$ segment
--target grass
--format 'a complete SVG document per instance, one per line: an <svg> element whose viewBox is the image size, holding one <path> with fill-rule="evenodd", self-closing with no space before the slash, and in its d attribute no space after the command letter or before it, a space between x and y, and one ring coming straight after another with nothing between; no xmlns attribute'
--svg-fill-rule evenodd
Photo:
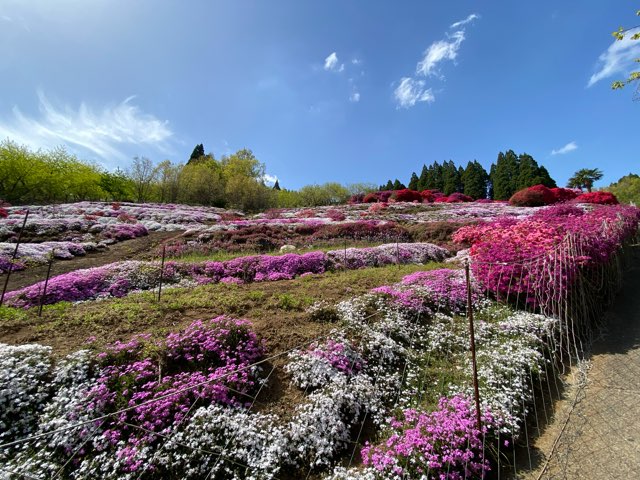
<svg viewBox="0 0 640 480"><path fill-rule="evenodd" d="M305 339L314 338L331 330L336 325L319 323L311 320L305 310L313 303L320 300L335 303L369 291L374 287L397 282L405 275L422 270L428 270L449 266L438 263L432 263L425 265L393 265L385 267L331 272L288 280L240 285L228 284L213 284L190 288L167 288L163 290L162 300L157 302L157 292L144 292L131 294L125 297L86 302L77 304L61 303L44 307L42 317L37 317L37 308L26 310L0 307L0 341L11 343L29 343L36 342L53 346L55 354L63 354L85 347L87 337L97 337L95 344L97 348L117 340L125 340L135 333L149 333L160 335L183 328L196 319L204 319L227 315L252 320L258 334L267 339L270 350L287 349Z"/></svg>

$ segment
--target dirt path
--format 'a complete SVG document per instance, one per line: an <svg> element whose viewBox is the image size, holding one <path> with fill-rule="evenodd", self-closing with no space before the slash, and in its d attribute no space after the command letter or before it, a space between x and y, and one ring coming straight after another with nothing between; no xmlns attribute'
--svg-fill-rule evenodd
<svg viewBox="0 0 640 480"><path fill-rule="evenodd" d="M153 232L146 236L113 244L103 251L91 252L86 255L67 260L58 260L53 263L51 275L54 276L80 269L96 267L118 261L137 259L148 259L152 257L156 246L163 241L181 235L182 231L172 232ZM31 285L45 279L48 266L42 265L11 273L7 292ZM4 285L5 275L0 275L0 290Z"/></svg>
<svg viewBox="0 0 640 480"><path fill-rule="evenodd" d="M570 378L570 386L563 401L558 405L555 420L537 441L535 446L543 455L538 470L522 476L528 479L640 479L640 249L636 247L631 269L625 273L624 286L606 317L607 330L602 338L594 343L586 375L581 382L576 370Z"/></svg>

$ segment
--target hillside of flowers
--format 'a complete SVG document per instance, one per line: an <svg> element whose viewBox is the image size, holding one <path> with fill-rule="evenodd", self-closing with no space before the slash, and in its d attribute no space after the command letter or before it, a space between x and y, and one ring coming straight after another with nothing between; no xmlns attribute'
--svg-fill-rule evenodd
<svg viewBox="0 0 640 480"><path fill-rule="evenodd" d="M103 352L81 351L56 362L47 347L33 345L0 347L3 369L1 375L0 456L8 471L43 479L61 471L69 478L167 478L203 478L210 474L225 478L277 478L279 474L303 475L311 469L327 478L400 478L430 471L433 478L457 478L478 476L492 468L489 458L482 455L482 443L493 443L501 435L517 439L523 419L521 402L531 398L526 375L541 374L547 337L554 333L554 321L538 315L499 308L475 296L480 314L478 348L481 368L483 427L477 431L469 388L470 372L464 321L452 314L462 303L446 306L448 295L441 289L430 289L441 277L450 280L447 289L456 289L459 299L465 295L457 273L434 271L431 275L412 276L400 282L422 301L419 308L397 304L386 292L373 292L324 309L335 314L333 334L286 354L284 371L303 397L286 417L253 409L253 398L268 379L260 360L269 355L268 346L253 335L249 322L222 317L194 323L184 330L153 339L143 334L107 347ZM353 440L363 443L356 462L348 470L339 460L350 453ZM443 384L433 366L446 360L456 374ZM357 433L364 422L370 422L376 433L359 439ZM37 438L32 442L3 446L29 434ZM518 379L506 372L519 371Z"/></svg>
<svg viewBox="0 0 640 480"><path fill-rule="evenodd" d="M161 278L165 285L183 287L216 283L242 283L287 280L300 276L322 273L329 270L369 268L393 264L423 264L434 261L442 261L449 255L448 251L435 245L426 243L400 243L370 247L298 254L246 256L223 262L212 261L198 262L169 262L162 268L159 262L125 261L88 269L74 271L51 278L44 294L44 281L9 293L4 297L8 306L28 308L42 304L51 304L63 301L75 302L108 297L121 297L132 291L150 290L159 287Z"/></svg>
<svg viewBox="0 0 640 480"><path fill-rule="evenodd" d="M502 203L378 201L338 207L282 210L247 218L231 218L222 212L190 225L185 249L225 248L234 238L262 233L287 245L336 241L336 247L304 253L246 255L222 261L167 261L161 271L160 262L125 261L51 277L43 298L43 282L7 294L3 315L18 313L32 320L30 307L46 304L103 300L106 309L130 292L158 289L161 278L165 286L197 290L210 283L241 283L251 288L265 282L286 291L286 284L363 270L373 276L387 265L440 263L353 294L348 288L338 302L317 301L302 313L311 333L282 348L274 347L269 332L278 327L278 314L269 317L269 329L251 320L251 310L237 316L184 314L186 318L106 344L89 339L85 349L61 356L46 345L0 343L0 478L219 478L240 479L317 478L352 480L482 478L508 466L515 447L526 445L536 397L556 379L557 366L566 348L567 317L562 305L570 303L579 285L589 297L616 284L583 281L617 266L622 249L637 238L640 208L569 201L542 207L519 207ZM471 279L451 260L451 251L419 239L434 222L438 232L467 250L454 258L470 261ZM480 418L477 422L467 314L470 301L474 313ZM390 234L395 241L376 246L354 247L351 242L360 239L384 241ZM295 232L294 242L282 232Z"/></svg>

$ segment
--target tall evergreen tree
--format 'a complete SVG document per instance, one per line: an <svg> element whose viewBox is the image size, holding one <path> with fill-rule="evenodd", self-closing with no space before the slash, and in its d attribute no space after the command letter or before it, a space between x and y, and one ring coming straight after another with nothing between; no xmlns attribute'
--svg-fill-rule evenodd
<svg viewBox="0 0 640 480"><path fill-rule="evenodd" d="M463 193L475 199L486 198L487 194L489 176L480 163L474 160L473 162L468 162L467 166L462 176L464 187Z"/></svg>
<svg viewBox="0 0 640 480"><path fill-rule="evenodd" d="M413 172L410 179L408 186L409 189L414 190L419 190L419 179L415 172Z"/></svg>
<svg viewBox="0 0 640 480"><path fill-rule="evenodd" d="M387 180L389 181L383 186L382 190L384 190L389 191L394 189L394 185L392 181L391 180Z"/></svg>
<svg viewBox="0 0 640 480"><path fill-rule="evenodd" d="M444 188L443 167L436 160L431 167L431 173L430 184L427 188L431 190L437 190L442 192Z"/></svg>
<svg viewBox="0 0 640 480"><path fill-rule="evenodd" d="M278 179L277 178L273 186L273 190L281 190L281 187L280 187Z"/></svg>
<svg viewBox="0 0 640 480"><path fill-rule="evenodd" d="M525 154L521 154L518 158L519 162L517 179L516 184L516 191L541 183L538 180L539 166L532 156Z"/></svg>
<svg viewBox="0 0 640 480"><path fill-rule="evenodd" d="M550 175L546 168L544 166L540 166L538 174L539 178L539 179L538 183L546 186L549 188L553 188L557 187L557 183L555 181Z"/></svg>
<svg viewBox="0 0 640 480"><path fill-rule="evenodd" d="M205 155L203 144L202 143L197 145L196 145L188 161L188 163L190 163L195 160L197 160Z"/></svg>
<svg viewBox="0 0 640 480"><path fill-rule="evenodd" d="M452 160L448 161L445 161L442 166L442 183L443 185L441 190L445 195L449 195L455 192L457 192L460 184L460 179L458 170Z"/></svg>
<svg viewBox="0 0 640 480"><path fill-rule="evenodd" d="M426 165L423 165L420 177L419 176L418 190L422 191L423 190L427 189L428 182L429 170Z"/></svg>
<svg viewBox="0 0 640 480"><path fill-rule="evenodd" d="M401 190L406 188L404 184L403 184L397 179L396 178L393 184L393 190Z"/></svg>
<svg viewBox="0 0 640 480"><path fill-rule="evenodd" d="M518 158L513 150L509 150L505 153L499 153L491 178L493 189L493 198L497 200L508 200L517 190L517 185L519 168Z"/></svg>

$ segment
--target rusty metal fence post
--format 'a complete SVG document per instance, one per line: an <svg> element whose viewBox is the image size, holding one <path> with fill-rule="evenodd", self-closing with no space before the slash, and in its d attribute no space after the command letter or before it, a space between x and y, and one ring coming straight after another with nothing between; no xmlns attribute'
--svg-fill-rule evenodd
<svg viewBox="0 0 640 480"><path fill-rule="evenodd" d="M40 298L38 313L38 316L41 317L43 309L44 301L46 297L46 293L55 256L55 248L53 248L50 254L51 255L49 261L47 272L44 285L43 291Z"/></svg>
<svg viewBox="0 0 640 480"><path fill-rule="evenodd" d="M162 253L161 264L159 281L158 302L160 302L161 298L162 289L163 281L163 275L165 262L166 254L166 244L163 244Z"/></svg>
<svg viewBox="0 0 640 480"><path fill-rule="evenodd" d="M481 414L479 392L477 367L475 338L473 314L472 295L471 287L469 262L468 259L465 263L466 286L467 292L467 316L469 321L470 341L470 347L472 359L474 394L476 411L477 425L480 432L482 429Z"/></svg>

